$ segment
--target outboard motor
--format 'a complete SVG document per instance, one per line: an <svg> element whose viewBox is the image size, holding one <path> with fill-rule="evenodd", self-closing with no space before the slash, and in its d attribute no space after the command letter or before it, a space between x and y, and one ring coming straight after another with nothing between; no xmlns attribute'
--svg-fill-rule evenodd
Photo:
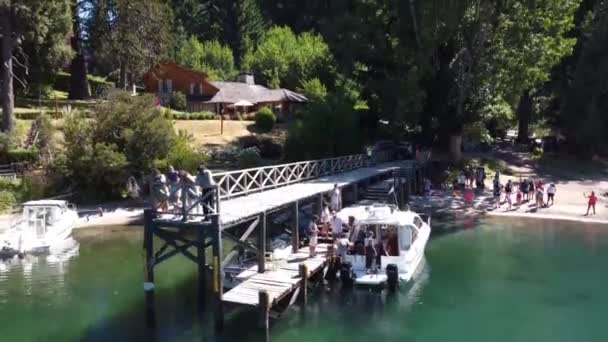
<svg viewBox="0 0 608 342"><path fill-rule="evenodd" d="M390 291L395 291L399 285L399 279L398 266L395 264L388 264L386 268L387 284L387 286Z"/></svg>
<svg viewBox="0 0 608 342"><path fill-rule="evenodd" d="M340 271L340 278L344 287L350 287L354 284L354 280L352 268L352 264L349 262L344 262L341 264Z"/></svg>

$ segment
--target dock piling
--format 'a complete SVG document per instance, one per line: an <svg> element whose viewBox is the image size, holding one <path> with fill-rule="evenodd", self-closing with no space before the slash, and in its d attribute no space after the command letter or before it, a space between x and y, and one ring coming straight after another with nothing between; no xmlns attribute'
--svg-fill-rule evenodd
<svg viewBox="0 0 608 342"><path fill-rule="evenodd" d="M153 243L154 225L153 221L154 217L153 211L148 209L144 211L144 248L145 252L144 269L144 285L146 309L146 321L149 326L155 326L156 321L155 316L154 280L154 248Z"/></svg>
<svg viewBox="0 0 608 342"><path fill-rule="evenodd" d="M219 221L219 215L211 215L212 225L212 247L213 269L213 279L215 323L215 331L222 331L224 326L223 295L223 279L220 258L222 258L222 248L221 225Z"/></svg>
<svg viewBox="0 0 608 342"><path fill-rule="evenodd" d="M300 293L302 300L303 304L307 304L307 298L308 276L308 268L306 264L300 262L299 267L299 275L302 279L300 283L301 289Z"/></svg>
<svg viewBox="0 0 608 342"><path fill-rule="evenodd" d="M197 257L198 279L198 299L199 309L202 313L205 305L206 295L206 286L207 282L206 275L206 260L205 251L206 251L205 244L205 230L201 226L197 230Z"/></svg>
<svg viewBox="0 0 608 342"><path fill-rule="evenodd" d="M259 309L258 323L259 327L264 330L266 338L268 341L269 331L269 321L270 301L269 294L267 290L262 290L258 292L258 311Z"/></svg>
<svg viewBox="0 0 608 342"><path fill-rule="evenodd" d="M299 201L295 201L294 204L293 220L292 235L292 253L296 253L299 249Z"/></svg>
<svg viewBox="0 0 608 342"><path fill-rule="evenodd" d="M265 211L261 216L261 220L260 225L258 228L258 249L257 253L258 269L258 273L265 273L266 244L266 235L267 215Z"/></svg>

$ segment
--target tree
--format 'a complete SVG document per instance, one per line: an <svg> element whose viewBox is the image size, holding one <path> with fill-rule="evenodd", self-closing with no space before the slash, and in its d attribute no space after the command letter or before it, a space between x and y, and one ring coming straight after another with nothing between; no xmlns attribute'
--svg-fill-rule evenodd
<svg viewBox="0 0 608 342"><path fill-rule="evenodd" d="M65 39L71 30L70 11L70 5L68 0L1 0L0 5L0 26L2 37L2 87L0 93L3 114L2 119L2 130L10 133L13 129L14 95L13 81L17 74L14 65L27 67L28 63L22 59L20 61L16 54L34 59L33 65L37 71L48 65L52 66L60 64L70 53ZM32 47L29 51L31 56L25 56L26 46ZM25 79L17 78L21 84L25 86Z"/></svg>
<svg viewBox="0 0 608 342"><path fill-rule="evenodd" d="M608 139L606 135L608 128L608 119L605 114L608 109L608 100L606 96L608 92L608 85L606 81L608 77L608 2L600 1L590 13L584 25L580 52L571 81L571 85L564 97L564 104L560 114L565 134L570 144L576 152L589 157L597 153L608 153Z"/></svg>
<svg viewBox="0 0 608 342"><path fill-rule="evenodd" d="M72 0L72 18L73 34L71 38L71 45L74 52L74 56L70 65L70 82L68 98L82 100L90 97L89 88L87 78L87 69L86 62L82 45L81 32L81 11L84 10L82 7L84 0Z"/></svg>
<svg viewBox="0 0 608 342"><path fill-rule="evenodd" d="M492 41L493 64L495 69L494 76L491 81L495 86L497 92L510 103L517 104L519 124L518 139L524 141L528 139L528 128L531 118L531 96L541 84L549 79L551 69L565 56L571 53L577 38L568 35L574 25L574 15L581 1L577 0L540 0L534 1L512 0L504 1L502 10L498 18L498 23Z"/></svg>
<svg viewBox="0 0 608 342"><path fill-rule="evenodd" d="M273 27L266 34L252 54L244 59L247 63L242 66L253 71L262 82L272 88L285 87L295 89L302 80L316 77L327 83L333 70L333 59L328 46L320 35L306 32L296 36L288 27Z"/></svg>
<svg viewBox="0 0 608 342"><path fill-rule="evenodd" d="M114 198L120 195L129 174L150 171L156 159L166 159L176 136L171 122L165 118L156 106L154 97L150 95L132 97L129 92L116 91L109 94L107 100L94 107L90 119L79 113L67 117L64 127L65 143L65 156L56 162L64 166L55 168L62 170L63 177L73 182L76 187L85 192L108 198Z"/></svg>
<svg viewBox="0 0 608 342"><path fill-rule="evenodd" d="M149 68L168 56L171 45L171 10L163 0L95 0L86 28L91 36L91 43L97 58L111 70L119 70L118 83L119 87L124 89L129 84L140 78Z"/></svg>
<svg viewBox="0 0 608 342"><path fill-rule="evenodd" d="M236 71L234 65L234 61L232 52L229 47L221 44L217 40L200 42L196 37L192 36L182 43L176 55L176 61L181 64L188 66L193 69L207 73L211 79L220 80L232 80L236 75Z"/></svg>
<svg viewBox="0 0 608 342"><path fill-rule="evenodd" d="M245 53L255 47L265 32L267 23L261 13L257 0L239 0L231 1L215 0L199 1L187 0L183 1L173 0L173 7L177 21L189 35L195 35L200 41L216 40L228 45L232 50L234 59L240 66Z"/></svg>

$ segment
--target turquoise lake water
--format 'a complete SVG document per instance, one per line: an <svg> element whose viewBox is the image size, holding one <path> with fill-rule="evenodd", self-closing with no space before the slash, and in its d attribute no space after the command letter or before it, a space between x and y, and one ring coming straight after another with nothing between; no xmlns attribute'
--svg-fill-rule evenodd
<svg viewBox="0 0 608 342"><path fill-rule="evenodd" d="M304 308L296 305L272 323L271 341L374 341L608 341L608 226L550 221L484 219L466 224L435 224L434 230L447 232L433 236L427 248L425 264L414 283L394 296L362 290L343 292L338 284L321 285L310 293L309 305ZM158 326L154 331L146 327L143 310L142 231L136 228L111 228L102 234L76 233L77 245L60 255L0 261L0 341L263 341L255 326L255 313L244 311L228 312L225 332L220 336L213 336L211 313L199 313L196 306L195 265L181 256L160 265L156 272Z"/></svg>

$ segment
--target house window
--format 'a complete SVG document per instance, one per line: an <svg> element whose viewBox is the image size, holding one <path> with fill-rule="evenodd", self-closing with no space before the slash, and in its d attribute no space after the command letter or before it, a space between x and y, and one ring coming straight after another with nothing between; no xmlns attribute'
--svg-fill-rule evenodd
<svg viewBox="0 0 608 342"><path fill-rule="evenodd" d="M203 95L203 84L201 83L199 83L199 93L197 94L202 95Z"/></svg>

